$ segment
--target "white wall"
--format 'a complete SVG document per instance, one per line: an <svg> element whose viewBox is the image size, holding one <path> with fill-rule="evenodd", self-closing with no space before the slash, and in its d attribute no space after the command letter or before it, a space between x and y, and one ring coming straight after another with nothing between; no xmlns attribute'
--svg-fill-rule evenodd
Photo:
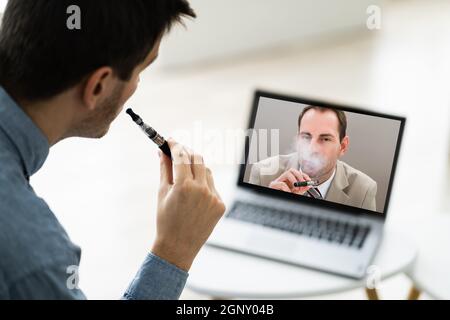
<svg viewBox="0 0 450 320"><path fill-rule="evenodd" d="M170 66L188 64L225 58L243 53L266 49L279 45L301 43L305 44L345 32L354 32L365 30L367 17L366 10L369 5L378 4L383 0L244 0L189 0L199 17L193 22L189 21L186 23L188 30L177 26L164 41L162 48L161 66ZM6 4L8 0L0 0L0 16Z"/></svg>
<svg viewBox="0 0 450 320"><path fill-rule="evenodd" d="M0 25L1 23L2 15L4 10L6 6L7 0L0 0Z"/></svg>
<svg viewBox="0 0 450 320"><path fill-rule="evenodd" d="M8 0L0 0L0 12L2 12L6 5L7 1Z"/></svg>
<svg viewBox="0 0 450 320"><path fill-rule="evenodd" d="M380 0L254 0L189 0L198 17L194 22L187 22L188 31L180 27L175 28L163 43L161 59L163 65L168 66L191 63L226 57L244 52L259 50L286 43L302 43L325 36L332 36L343 31L351 31L366 30L367 12L368 5L379 4Z"/></svg>

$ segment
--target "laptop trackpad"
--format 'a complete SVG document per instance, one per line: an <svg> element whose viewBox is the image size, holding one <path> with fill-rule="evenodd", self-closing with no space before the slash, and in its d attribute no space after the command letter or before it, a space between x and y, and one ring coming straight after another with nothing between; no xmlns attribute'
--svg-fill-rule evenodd
<svg viewBox="0 0 450 320"><path fill-rule="evenodd" d="M260 230L254 230L248 233L245 242L248 247L255 249L259 252L267 252L283 254L290 254L296 251L298 239L295 240L285 235L280 235L270 231Z"/></svg>

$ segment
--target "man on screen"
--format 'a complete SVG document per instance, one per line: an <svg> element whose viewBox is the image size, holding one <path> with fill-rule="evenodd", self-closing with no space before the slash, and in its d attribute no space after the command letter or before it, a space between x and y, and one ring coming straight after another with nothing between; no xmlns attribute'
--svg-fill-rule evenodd
<svg viewBox="0 0 450 320"><path fill-rule="evenodd" d="M308 106L301 113L298 120L298 133L296 139L296 152L286 155L280 155L263 160L253 165L250 176L249 183L268 187L274 189L330 201L361 208L376 211L376 201L377 183L367 175L345 163L339 160L349 149L349 138L346 133L347 127L347 119L345 113L331 108ZM296 187L294 183L313 180L318 182L316 186Z"/></svg>

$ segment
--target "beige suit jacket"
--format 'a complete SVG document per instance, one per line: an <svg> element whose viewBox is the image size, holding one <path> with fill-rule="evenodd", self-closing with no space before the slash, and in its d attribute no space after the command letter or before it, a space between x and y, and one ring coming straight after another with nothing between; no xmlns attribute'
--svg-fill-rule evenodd
<svg viewBox="0 0 450 320"><path fill-rule="evenodd" d="M376 203L377 183L367 175L345 163L338 160L336 167L336 174L325 197L326 200L352 206L366 209L376 211ZM298 169L298 153L294 153L287 155L281 155L269 158L256 163L252 166L249 180L248 182L252 184L268 187L270 183L290 168L294 168Z"/></svg>

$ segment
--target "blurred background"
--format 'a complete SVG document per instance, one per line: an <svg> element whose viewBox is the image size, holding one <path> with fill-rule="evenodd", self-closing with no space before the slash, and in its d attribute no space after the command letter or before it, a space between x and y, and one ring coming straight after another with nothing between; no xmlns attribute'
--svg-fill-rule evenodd
<svg viewBox="0 0 450 320"><path fill-rule="evenodd" d="M323 99L408 117L387 223L406 230L418 219L439 212L450 212L449 128L450 118L450 0L309 0L224 1L190 0L199 18L174 29L163 41L158 61L141 75L140 88L127 104L165 136L173 136L189 146L200 129L204 144L218 144L213 135L236 129L246 128L254 90L258 88L277 92ZM42 170L31 179L38 196L44 197L75 243L83 248L80 286L90 299L116 299L120 297L150 249L155 233L155 213L159 176L159 163L156 149L122 113L113 124L109 135L98 141L70 139L55 146ZM210 160L217 187L226 202L230 199L237 176L237 164ZM381 283L382 298L404 299L412 282L402 274ZM363 289L321 297L325 299L365 299ZM207 298L186 289L182 296L185 300ZM374 26L371 19L374 13L379 13L379 25ZM196 151L204 151L207 163L213 156L204 150ZM417 184L418 179L427 179L427 184ZM0 13L7 1L0 0Z"/></svg>

